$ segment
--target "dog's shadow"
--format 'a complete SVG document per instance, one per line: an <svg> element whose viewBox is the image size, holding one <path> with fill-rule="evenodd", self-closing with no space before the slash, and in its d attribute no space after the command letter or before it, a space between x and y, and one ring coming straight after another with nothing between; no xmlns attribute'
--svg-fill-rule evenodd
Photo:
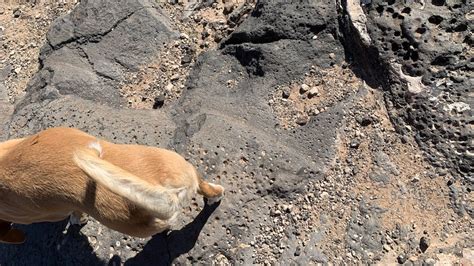
<svg viewBox="0 0 474 266"><path fill-rule="evenodd" d="M194 220L181 229L176 231L172 231L169 233L163 233L155 235L145 246L142 251L133 258L130 259L125 262L125 266L146 265L170 265L178 257L189 252L195 245L198 239L200 233L209 218L220 204L220 202L212 205L206 204L199 214L194 219Z"/></svg>
<svg viewBox="0 0 474 266"><path fill-rule="evenodd" d="M72 226L68 228L68 233L64 232L68 221L53 223L39 223L26 226L18 225L14 226L24 231L27 237L26 242L20 245L12 245L0 244L0 265L103 265L106 263L97 258L88 242L87 237L79 233L80 227L76 226Z"/></svg>
<svg viewBox="0 0 474 266"><path fill-rule="evenodd" d="M114 256L108 263L98 258L95 254L87 239L87 237L80 233L80 226L70 226L66 234L65 229L68 222L64 221L55 223L40 223L26 226L22 225L15 225L15 227L24 231L27 236L27 241L20 245L12 245L0 244L0 265L112 265L121 265L121 257ZM211 205L205 205L199 214L192 222L188 224L180 230L155 235L135 257L130 259L125 262L125 266L142 265L171 265L174 259L190 251L195 245L201 231L211 215L219 205L219 203Z"/></svg>

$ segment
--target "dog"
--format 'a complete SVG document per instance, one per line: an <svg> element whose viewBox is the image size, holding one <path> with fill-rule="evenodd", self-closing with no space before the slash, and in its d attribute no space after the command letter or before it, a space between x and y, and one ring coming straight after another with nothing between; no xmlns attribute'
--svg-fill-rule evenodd
<svg viewBox="0 0 474 266"><path fill-rule="evenodd" d="M170 229L175 222L179 212L190 200L197 193L207 198L207 204L212 204L221 200L224 194L224 187L204 181L193 166L175 152L150 146L117 144L98 139L80 130L71 128L51 128L21 139L15 139L0 143L0 243L20 244L25 241L25 233L12 227L12 223L25 224L40 222L54 222L63 220L69 217L72 224L83 223L87 214L109 228L131 236L140 237L147 237Z"/></svg>

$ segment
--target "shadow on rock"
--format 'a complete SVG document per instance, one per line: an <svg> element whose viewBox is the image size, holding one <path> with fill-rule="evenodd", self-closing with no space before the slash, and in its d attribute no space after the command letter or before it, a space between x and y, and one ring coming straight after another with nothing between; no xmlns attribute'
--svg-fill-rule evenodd
<svg viewBox="0 0 474 266"><path fill-rule="evenodd" d="M125 266L142 265L170 265L178 257L189 252L195 245L198 239L200 233L210 216L221 203L217 203L212 205L205 205L203 209L193 221L180 230L167 233L163 233L156 235L147 243L142 251L135 257L126 261Z"/></svg>
<svg viewBox="0 0 474 266"><path fill-rule="evenodd" d="M63 233L68 220L60 222L54 223L41 223L30 225L13 225L25 232L27 236L26 243L19 245L12 245L0 244L0 265L93 265L104 265L104 262L98 259L88 241L86 236L80 234L80 226L69 226L67 233Z"/></svg>

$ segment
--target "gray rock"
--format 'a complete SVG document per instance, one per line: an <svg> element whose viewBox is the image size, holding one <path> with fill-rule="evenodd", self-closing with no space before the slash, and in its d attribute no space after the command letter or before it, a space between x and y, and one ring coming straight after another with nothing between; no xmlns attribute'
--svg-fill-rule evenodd
<svg viewBox="0 0 474 266"><path fill-rule="evenodd" d="M425 252L428 248L430 244L429 238L428 238L425 236L424 236L420 238L419 246L422 252Z"/></svg>
<svg viewBox="0 0 474 266"><path fill-rule="evenodd" d="M310 89L308 85L306 84L302 84L300 87L300 94L304 94L305 93Z"/></svg>
<svg viewBox="0 0 474 266"><path fill-rule="evenodd" d="M0 141L7 139L8 125L10 118L10 117L13 113L13 105L9 103L8 98L6 86L4 85L3 80L0 79Z"/></svg>
<svg viewBox="0 0 474 266"><path fill-rule="evenodd" d="M400 171L399 171L397 166L391 161L389 156L385 153L381 151L379 151L375 153L374 160L376 165L385 172L396 176L400 174Z"/></svg>
<svg viewBox="0 0 474 266"><path fill-rule="evenodd" d="M360 145L360 140L356 139L352 139L354 140L351 140L350 145L351 148L357 149Z"/></svg>
<svg viewBox="0 0 474 266"><path fill-rule="evenodd" d="M391 161L389 156L385 153L381 151L379 151L375 153L374 158L375 166L374 166L372 171L369 175L370 179L377 182L381 182L385 184L387 184L390 180L392 178L399 175L401 173L400 172L395 164Z"/></svg>
<svg viewBox="0 0 474 266"><path fill-rule="evenodd" d="M367 126L371 125L374 121L372 120L374 120L371 116L365 115L361 116L356 117L357 122L362 126Z"/></svg>
<svg viewBox="0 0 474 266"><path fill-rule="evenodd" d="M317 231L312 233L309 237L310 238L308 242L305 247L295 259L288 259L288 257L284 256L282 261L288 263L295 262L299 265L311 265L316 264L327 263L328 259L326 255L324 255L322 251L317 248L318 243L322 242L324 232L320 231ZM296 253L298 250L298 246L297 248Z"/></svg>
<svg viewBox="0 0 474 266"><path fill-rule="evenodd" d="M8 64L5 64L1 70L0 68L0 81L4 82L13 71L13 69L12 65Z"/></svg>
<svg viewBox="0 0 474 266"><path fill-rule="evenodd" d="M308 93L308 98L312 98L318 95L319 93L319 92L318 88L314 87L310 89Z"/></svg>
<svg viewBox="0 0 474 266"><path fill-rule="evenodd" d="M13 16L14 18L18 18L20 17L22 12L21 12L20 8L15 8L13 11Z"/></svg>
<svg viewBox="0 0 474 266"><path fill-rule="evenodd" d="M404 264L407 260L407 256L404 254L400 254L397 258L397 262L400 264Z"/></svg>
<svg viewBox="0 0 474 266"><path fill-rule="evenodd" d="M120 143L138 143L173 149L185 156L207 179L216 180L227 188L226 198L218 208L208 207L199 212L204 203L199 199L195 208L185 212L181 223L182 229L148 239L131 238L108 229L93 220L81 229L72 227L67 235L60 233L65 223L24 226L30 241L20 247L0 246L0 262L79 264L124 263L128 265L159 264L211 264L214 259L223 255L229 263L253 264L258 251L253 244L245 248L233 248L242 243L251 243L260 231L260 225L272 227L267 207L288 201L300 194L309 181L321 178L331 166L337 149L337 134L344 116L357 98L354 94L335 104L300 127L290 131L275 126L279 122L265 98L274 92L275 87L300 78L313 65L323 68L342 62L344 55L343 47L332 35L337 29L335 10L328 8L331 2L303 2L299 5L261 0L247 21L216 50L204 53L198 58L179 101L154 111L125 110L117 90L124 73L136 70L159 53L163 43L179 36L172 31L166 18L150 1L126 0L119 5L104 1L83 1L67 16L55 22L47 37L48 42L41 51L41 69L30 82L24 99L15 109L8 131L11 138L34 133L46 128L56 126L76 127L98 136ZM300 258L311 258L311 262L326 262L329 258L312 247L302 251ZM225 84L227 80L237 80L238 84L230 93ZM16 256L18 251L30 256L26 259ZM281 241L288 240L287 233L278 235ZM282 250L279 246L274 256L280 258ZM280 19L279 15L293 18L288 21Z"/></svg>
<svg viewBox="0 0 474 266"><path fill-rule="evenodd" d="M55 21L47 35L47 43L42 47L40 55L41 70L36 74L28 87L29 92L28 96L20 106L43 99L43 88L49 86L60 95L75 95L79 97L112 106L119 107L125 103L119 94L119 84L124 81L126 73L138 71L140 66L147 62L159 53L164 43L170 41L170 38L177 38L178 34L172 30L168 19L157 7L155 1L141 0L129 0L116 4L103 0L82 2L69 14Z"/></svg>
<svg viewBox="0 0 474 266"><path fill-rule="evenodd" d="M463 178L468 182L473 165L469 150L468 140L473 136L467 129L473 113L473 98L468 89L473 87L472 70L468 55L472 45L470 34L472 25L466 16L471 9L467 2L458 2L432 1L429 5L422 1L396 2L379 0L373 1L364 7L364 14L360 14L360 9L354 8L353 1L348 1L345 10L349 15L343 18L344 42L350 53L361 68L367 82L384 88L389 105L388 110L392 120L399 132L414 135L419 145L426 153L428 161L437 166L449 167L452 173L459 178ZM460 105L464 106L459 113L456 107ZM360 21L361 16L365 19L362 28ZM445 97L441 95L453 95L453 97ZM452 34L457 36L454 40Z"/></svg>
<svg viewBox="0 0 474 266"><path fill-rule="evenodd" d="M364 200L361 200L358 208L352 213L351 218L347 226L346 241L347 246L356 254L360 257L362 262L372 261L367 252L371 252L373 254L377 254L383 251L382 237L379 233L381 228L380 221L379 221L384 210L377 206L366 203Z"/></svg>
<svg viewBox="0 0 474 266"><path fill-rule="evenodd" d="M228 194L219 206L205 206L200 198L184 213L176 230L146 239L129 237L109 229L92 220L82 228L71 226L64 234L65 222L19 226L28 233L28 242L21 246L0 246L0 264L125 265L213 264L217 261L233 264L250 265L266 259L261 257L262 251L281 263L303 265L332 262L320 248L333 217L323 213L305 245L296 237L300 232L295 224L275 225L274 219L283 219L294 214L289 204L303 194L306 188L325 177L328 169L334 167L338 141L346 115L362 97L351 93L292 130L283 129L268 102L275 90L301 79L312 65L324 69L343 62L344 58L353 56L366 72L367 82L385 87L392 121L401 133L413 134L404 127L409 124L418 139L436 140L440 147L432 146L426 150L444 148L445 138L436 139L433 127L425 127L433 118L422 110L425 102L424 88L450 91L449 86L467 85L467 75L454 76L453 71L461 73L470 66L461 62L464 45L441 45L444 52L437 54L424 44L414 45L426 24L414 30L409 27L417 21L404 14L416 12L381 1L363 1L371 47L365 47L343 16L339 17L333 1L301 1L297 4L286 1L261 0L243 23L214 50L201 54L196 61L179 101L162 106L160 97L156 101L158 110L137 111L124 108L118 89L126 73L135 72L161 52L162 44L179 37L171 28L167 19L155 5L155 1L124 0L117 4L100 0L81 2L73 12L53 24L40 55L41 68L29 84L26 98L14 109L0 110L0 122L8 121L2 138L23 136L54 126L76 127L113 142L146 144L176 150L196 166L205 178L225 185ZM361 263L375 263L393 245L404 244L410 252L421 247L421 240L410 235L410 230L400 225L385 238L381 220L384 210L361 199L350 198L343 203L352 204L359 201L348 220L340 213L338 222L347 225L344 240L349 255ZM389 182L400 172L385 152L378 151L374 157L375 166L370 176L374 181ZM457 130L471 103L458 103L436 111L449 113L452 124L449 130ZM453 183L450 187L451 204L469 212L469 208L462 203L464 189ZM318 193L325 201L339 196L334 190L335 181L328 181ZM445 27L446 14L438 14L443 20L416 13L424 21ZM361 116L357 121L363 126L378 127L373 116ZM394 71L389 62L393 56L403 67L404 72ZM192 2L192 12L216 1ZM243 17L239 7L228 16L238 22ZM401 32L390 37L381 28L394 29L399 25ZM428 67L441 68L439 72L427 74L417 73ZM225 84L228 80L238 81L231 91ZM408 252L397 257L398 262L407 262ZM277 233L267 235L261 231L266 226ZM464 35L461 23L451 29ZM387 16L376 17L380 5ZM464 143L464 131L460 130L458 143ZM389 39L394 41L394 48L383 46ZM191 64L190 56L181 60L183 65ZM373 143L383 145L383 136L379 136ZM284 88L282 97L288 99L290 92ZM428 85L433 76L438 85ZM338 36L340 28L346 31L344 36ZM354 170L347 167L342 170L347 174ZM344 37L345 52L339 40ZM259 241L257 237L269 237ZM403 22L395 24L392 19ZM299 215L309 217L306 212Z"/></svg>
<svg viewBox="0 0 474 266"><path fill-rule="evenodd" d="M244 21L241 25L228 39L224 41L223 45L243 43L268 43L286 39L293 40L311 40L313 36L328 32L334 32L336 25L336 10L331 8L320 8L320 4L324 3L329 4L333 3L330 1L317 2L309 1L302 5L298 5L290 3L286 3L270 4L271 0L265 0L258 2L250 17ZM320 54L328 57L331 52L326 53L328 54ZM282 10L278 5L286 7ZM303 5L306 9L302 9Z"/></svg>
<svg viewBox="0 0 474 266"><path fill-rule="evenodd" d="M282 92L282 97L285 99L289 98L291 94L290 89L291 88L285 87Z"/></svg>

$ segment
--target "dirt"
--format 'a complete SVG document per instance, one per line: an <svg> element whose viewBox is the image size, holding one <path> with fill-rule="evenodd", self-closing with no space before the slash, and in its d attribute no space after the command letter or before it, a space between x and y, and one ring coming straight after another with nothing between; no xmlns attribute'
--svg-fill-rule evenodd
<svg viewBox="0 0 474 266"><path fill-rule="evenodd" d="M290 224L299 228L295 243L303 249L314 244L315 228L322 229L316 246L334 264L355 262L365 255L373 256L370 250L363 254L347 251L347 245L343 245L348 237L355 243L361 242L365 235L349 236L348 226L360 202L375 206L382 211L376 221L385 243L384 255L378 259L380 265L393 264L402 253L410 261L414 262L429 258L433 258L444 263L448 261L454 263L469 260L440 254L440 250L452 249L460 243L469 243L472 222L468 217L460 218L450 207L449 189L445 184L453 178L448 174L441 177L433 167L426 162L414 139L399 135L393 127L384 104L383 93L369 87L350 70L335 65L330 71L322 71L312 68L303 80L293 82L287 86L277 88L269 102L284 128L288 130L302 125L298 123L302 117L306 117L305 121L323 112L326 106L330 106L342 98L366 89L366 96L361 99L351 113L347 114L344 129L339 135L338 155L334 163L334 168L327 173L324 179L305 187L306 195L284 205L276 206L272 208L276 228L262 228L261 235L256 237L256 244L260 249L258 262L277 262L268 259L277 246L266 245L268 238L278 243L284 228ZM383 182L374 181L370 176L379 169L375 158L380 151L387 155L386 159L395 170L395 174L383 172L390 178ZM418 241L423 236L429 237L431 244L425 252L408 244L409 239ZM399 228L408 226L409 232L404 239L392 240L390 235ZM302 83L311 88L318 88L318 93L312 98L307 97L309 91L301 90ZM471 249L467 248L463 253L467 258ZM281 244L281 250L285 250L285 244ZM362 220L356 222L362 225Z"/></svg>
<svg viewBox="0 0 474 266"><path fill-rule="evenodd" d="M157 109L179 98L185 86L184 84L190 69L191 64L184 65L181 63L183 54L182 43L180 40L169 44L165 44L166 48L166 52L162 53L153 63L147 65L136 74L132 74L121 88L121 95L128 100L128 107L134 109ZM194 51L190 51L191 55L193 61L195 59Z"/></svg>
<svg viewBox="0 0 474 266"><path fill-rule="evenodd" d="M133 109L157 109L178 99L183 89L186 78L198 55L210 49L216 49L220 41L231 33L248 14L255 3L251 1L238 0L227 3L218 2L209 6L197 7L192 11L187 3L181 2L177 4L165 3L160 3L161 7L166 12L174 23L174 27L181 32L179 40L166 44L168 50L152 63L146 66L136 75L129 76L122 86L121 91L122 96L127 99L129 107ZM28 82L39 67L38 55L48 30L53 20L67 13L76 5L78 1L52 2L41 1L35 4L2 3L0 7L0 37L3 41L0 51L0 68L6 77L6 81L9 99L11 103L16 103L24 94ZM15 11L18 16L14 15Z"/></svg>
<svg viewBox="0 0 474 266"><path fill-rule="evenodd" d="M162 3L161 7L168 15L173 23L174 28L180 32L179 39L170 43L165 44L166 52L162 53L154 62L144 67L138 74L128 77L122 86L121 95L128 100L128 107L134 109L157 109L170 104L177 100L185 87L185 83L188 75L193 66L198 55L212 49L217 49L219 42L228 36L244 20L255 4L253 1L236 0L224 3L219 1L207 6L203 4L191 5L182 1L177 4ZM234 84L229 80L229 85Z"/></svg>
<svg viewBox="0 0 474 266"><path fill-rule="evenodd" d="M4 78L7 89L10 103L16 103L24 95L27 83L38 69L39 65L38 57L40 49L45 40L47 32L53 20L67 13L76 5L76 1L60 1L56 2L44 1L39 1L34 4L30 3L20 4L16 1L3 1L0 4L0 39L2 44L0 47L0 78Z"/></svg>
<svg viewBox="0 0 474 266"><path fill-rule="evenodd" d="M305 125L311 116L317 115L324 112L333 105L348 95L355 92L363 84L361 80L355 77L354 73L350 70L347 65L341 66L334 66L330 69L319 69L313 66L305 75L303 80L293 82L287 86L279 86L275 88L275 92L271 97L269 103L277 117L280 119L282 127L287 129Z"/></svg>

